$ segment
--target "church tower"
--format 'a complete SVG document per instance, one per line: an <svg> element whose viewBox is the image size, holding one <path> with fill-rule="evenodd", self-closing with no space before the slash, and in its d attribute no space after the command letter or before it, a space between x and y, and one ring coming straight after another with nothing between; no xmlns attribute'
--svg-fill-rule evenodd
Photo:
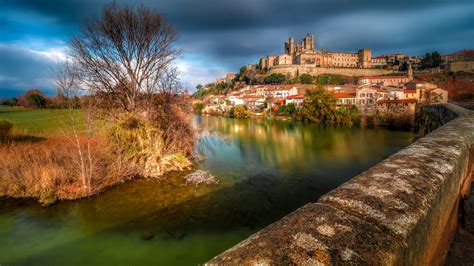
<svg viewBox="0 0 474 266"><path fill-rule="evenodd" d="M413 72L412 63L409 61L407 62L408 66L407 74L409 79L412 80L413 80L414 76L413 77Z"/></svg>
<svg viewBox="0 0 474 266"><path fill-rule="evenodd" d="M290 36L287 42L285 42L285 54L293 56L295 52L294 39L291 37Z"/></svg>

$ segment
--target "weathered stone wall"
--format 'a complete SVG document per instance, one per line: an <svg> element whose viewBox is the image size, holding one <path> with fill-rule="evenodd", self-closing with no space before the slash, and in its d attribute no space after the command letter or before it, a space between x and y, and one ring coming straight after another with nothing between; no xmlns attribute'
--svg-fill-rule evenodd
<svg viewBox="0 0 474 266"><path fill-rule="evenodd" d="M474 71L474 62L453 62L449 63L449 70L455 72L461 71L472 72Z"/></svg>
<svg viewBox="0 0 474 266"><path fill-rule="evenodd" d="M317 75L324 74L336 74L350 76L365 76L382 75L391 73L395 73L391 70L376 69L350 68L328 68L318 67L311 65L280 65L271 67L268 73L277 73L292 77L293 78L298 75L305 74Z"/></svg>
<svg viewBox="0 0 474 266"><path fill-rule="evenodd" d="M443 116L447 114L452 120L448 122L443 118L439 119L443 125L392 156L323 196L316 203L310 203L263 229L237 245L211 260L208 264L252 265L329 264L400 265L438 265L443 263L457 223L460 194L467 193L471 180L469 176L471 165L469 158L474 138L474 114L470 111L447 103L429 107L432 112Z"/></svg>
<svg viewBox="0 0 474 266"><path fill-rule="evenodd" d="M471 113L471 111L459 106L453 105L446 105L435 104L429 105L422 106L416 115L416 119L415 126L420 136L424 136L428 133L452 120L457 117L461 115L467 115Z"/></svg>

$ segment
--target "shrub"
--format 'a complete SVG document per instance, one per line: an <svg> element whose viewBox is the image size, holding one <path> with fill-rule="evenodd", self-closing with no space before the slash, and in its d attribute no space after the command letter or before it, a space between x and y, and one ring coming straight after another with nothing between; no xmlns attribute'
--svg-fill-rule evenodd
<svg viewBox="0 0 474 266"><path fill-rule="evenodd" d="M299 78L300 82L303 84L312 84L314 81L314 77L312 75L306 74L302 74Z"/></svg>
<svg viewBox="0 0 474 266"><path fill-rule="evenodd" d="M196 114L201 114L203 109L204 109L205 105L204 107L204 103L200 102L198 102L194 104L193 109Z"/></svg>
<svg viewBox="0 0 474 266"><path fill-rule="evenodd" d="M163 131L151 121L144 117L134 114L123 114L118 116L116 123L109 127L108 131L110 138L117 148L118 156L124 158L124 163L129 165L129 169L134 169L140 176L149 177L161 177L164 173L177 170L180 171L189 168L193 163L187 158L182 149L175 149L176 142L165 142Z"/></svg>
<svg viewBox="0 0 474 266"><path fill-rule="evenodd" d="M4 120L0 120L0 140L5 140L11 133L12 127L13 129L13 125L11 122Z"/></svg>
<svg viewBox="0 0 474 266"><path fill-rule="evenodd" d="M295 112L296 111L296 107L294 103L288 103L290 104L280 106L277 111L278 114L287 115L293 115Z"/></svg>
<svg viewBox="0 0 474 266"><path fill-rule="evenodd" d="M250 113L244 105L238 105L234 107L233 114L235 118L248 118L250 115Z"/></svg>
<svg viewBox="0 0 474 266"><path fill-rule="evenodd" d="M44 107L46 103L46 98L40 94L38 93L28 94L27 100L30 104L30 105L35 107L40 108Z"/></svg>
<svg viewBox="0 0 474 266"><path fill-rule="evenodd" d="M352 125L355 120L357 119L358 113L357 109L354 107L345 108L347 107L341 107L337 108L336 103L336 99L332 95L332 94L322 89L314 90L307 91L303 107L301 112L297 112L296 117L301 119L319 123L332 124Z"/></svg>
<svg viewBox="0 0 474 266"><path fill-rule="evenodd" d="M284 75L276 73L272 73L264 78L265 85L266 84L282 84L286 81L286 77Z"/></svg>

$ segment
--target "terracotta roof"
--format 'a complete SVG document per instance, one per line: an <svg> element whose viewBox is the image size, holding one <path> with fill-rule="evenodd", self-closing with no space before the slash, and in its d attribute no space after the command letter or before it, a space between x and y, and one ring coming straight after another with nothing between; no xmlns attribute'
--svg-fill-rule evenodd
<svg viewBox="0 0 474 266"><path fill-rule="evenodd" d="M287 99L304 99L304 96L306 95L302 94L298 94L296 95L292 95L287 97Z"/></svg>
<svg viewBox="0 0 474 266"><path fill-rule="evenodd" d="M405 93L416 93L416 89L406 89L402 91Z"/></svg>
<svg viewBox="0 0 474 266"><path fill-rule="evenodd" d="M396 100L381 100L377 101L377 104L395 103L416 103L416 99L398 99Z"/></svg>
<svg viewBox="0 0 474 266"><path fill-rule="evenodd" d="M366 76L361 78L362 79L394 79L398 78L399 79L408 79L408 77L406 76Z"/></svg>
<svg viewBox="0 0 474 266"><path fill-rule="evenodd" d="M352 98L356 97L356 93L354 91L353 93L349 92L350 93L346 92L337 92L339 93L334 93L335 97L338 98Z"/></svg>

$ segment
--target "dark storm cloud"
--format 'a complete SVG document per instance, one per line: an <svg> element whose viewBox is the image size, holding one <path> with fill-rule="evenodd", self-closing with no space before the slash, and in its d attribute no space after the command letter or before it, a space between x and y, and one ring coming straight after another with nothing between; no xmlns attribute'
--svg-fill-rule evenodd
<svg viewBox="0 0 474 266"><path fill-rule="evenodd" d="M120 4L134 5L141 4L155 9L166 16L170 22L180 30L179 46L184 50L186 55L180 63L186 70L193 70L184 75L188 83L199 73L213 79L223 71L236 71L240 65L256 62L260 56L271 54L282 54L284 42L290 34L298 40L307 33L315 34L318 49L324 47L331 50L354 51L361 48L372 48L375 54L390 52L404 52L412 54L420 54L432 50L450 52L465 48L471 48L474 41L474 2L470 0L447 1L409 0L390 1L370 0L351 1L347 0L242 0L238 1L212 0L147 0L142 1L116 1ZM76 32L84 19L99 15L103 6L110 1L80 0L75 1L31 0L0 0L0 43L8 44L8 47L22 46L31 49L46 49L63 45L70 35ZM28 59L34 62L45 59L37 55ZM18 75L17 80L28 83ZM4 79L0 85L7 86ZM199 66L208 70L197 70ZM13 88L19 84L10 83ZM2 69L5 63L1 61ZM0 76L6 76L1 71Z"/></svg>
<svg viewBox="0 0 474 266"><path fill-rule="evenodd" d="M53 91L51 86L52 84L51 77L52 68L56 62L54 55L55 51L42 52L31 50L15 46L9 46L0 44L0 56L1 60L0 67L0 89L4 95L0 95L0 97L13 96L20 94L23 90L31 88L36 88L44 90L47 94L51 95Z"/></svg>

